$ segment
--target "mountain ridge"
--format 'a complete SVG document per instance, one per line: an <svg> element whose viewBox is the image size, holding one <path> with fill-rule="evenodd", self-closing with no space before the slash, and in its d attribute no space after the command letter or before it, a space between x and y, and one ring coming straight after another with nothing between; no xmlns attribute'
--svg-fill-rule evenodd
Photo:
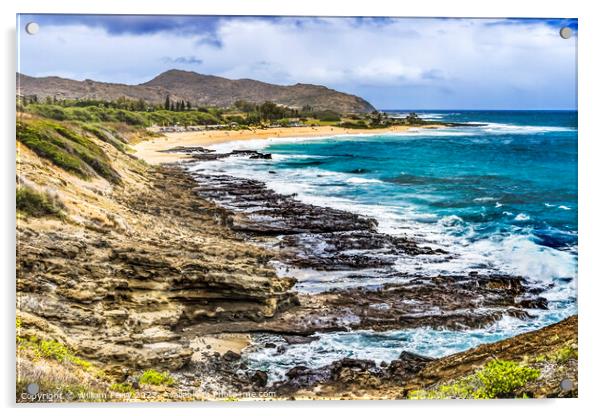
<svg viewBox="0 0 602 416"><path fill-rule="evenodd" d="M80 81L55 76L43 77L34 77L17 73L17 93L27 96L35 95L39 98L54 97L66 99L90 99L113 100L123 97L136 100L141 99L150 103L159 104L163 103L168 95L173 100L189 101L195 106L208 106L229 107L239 100L260 103L267 101L294 108L309 106L316 110L332 110L342 113L364 113L376 110L369 102L360 97L335 90L322 85L299 83L291 85L279 85L246 78L235 80L213 75L201 74L191 71L172 69L159 74L147 82L135 85L88 80Z"/></svg>

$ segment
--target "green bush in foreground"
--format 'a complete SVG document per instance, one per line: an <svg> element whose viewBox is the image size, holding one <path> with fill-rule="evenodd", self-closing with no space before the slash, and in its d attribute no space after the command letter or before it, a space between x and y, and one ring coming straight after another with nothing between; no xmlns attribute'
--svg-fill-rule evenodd
<svg viewBox="0 0 602 416"><path fill-rule="evenodd" d="M45 192L43 193L26 186L19 186L16 191L16 207L17 211L34 217L53 216L61 218L63 215L64 206L57 197Z"/></svg>
<svg viewBox="0 0 602 416"><path fill-rule="evenodd" d="M496 359L488 362L483 369L476 372L472 375L462 378L452 383L441 385L431 390L419 390L411 392L408 397L412 399L489 399L514 397L516 391L520 388L525 386L527 382L536 380L540 375L540 371L530 367L521 365L515 362Z"/></svg>
<svg viewBox="0 0 602 416"><path fill-rule="evenodd" d="M175 383L174 379L170 376L168 372L159 372L153 369L145 371L142 375L139 380L140 384L163 385L170 386Z"/></svg>

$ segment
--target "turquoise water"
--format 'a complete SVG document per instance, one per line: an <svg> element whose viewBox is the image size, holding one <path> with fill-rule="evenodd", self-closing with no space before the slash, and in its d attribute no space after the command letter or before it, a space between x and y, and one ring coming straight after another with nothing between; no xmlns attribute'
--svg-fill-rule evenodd
<svg viewBox="0 0 602 416"><path fill-rule="evenodd" d="M427 221L454 216L461 220L465 227L451 227L448 232L464 234L474 241L492 235L529 235L536 244L564 250L575 249L577 241L577 151L576 114L572 112L536 113L454 113L441 117L446 120L497 123L484 128L463 128L425 137L418 135L411 137L379 136L355 138L351 140L324 140L270 145L266 151L282 155L305 155L304 159L284 159L273 166L280 170L314 168L353 175L346 187L334 182L328 192L332 196L345 198L362 203L389 206L412 204L419 214L427 214L419 221Z"/></svg>
<svg viewBox="0 0 602 416"><path fill-rule="evenodd" d="M454 254L448 261L432 261L424 256L400 258L396 268L404 272L429 275L497 271L523 276L547 290L542 295L549 299L550 311L533 311L535 318L529 321L506 319L490 328L464 332L423 330L326 334L313 344L292 347L282 356L273 356L265 351L250 354L250 361L260 368L274 367L284 369L313 357L321 363L345 356L391 360L403 349L439 356L503 338L557 321L576 312L577 244L577 112L559 111L497 111L431 111L418 114L425 119L471 123L476 125L433 130L415 129L403 134L357 135L304 139L278 139L225 145L221 147L261 149L274 155L272 160L229 159L203 164L203 168L261 180L280 193L295 193L306 202L345 209L375 217L382 232L412 236L424 244L443 248ZM298 271L298 291L315 291L370 283L356 279L352 282L341 275ZM403 117L404 111L389 111Z"/></svg>

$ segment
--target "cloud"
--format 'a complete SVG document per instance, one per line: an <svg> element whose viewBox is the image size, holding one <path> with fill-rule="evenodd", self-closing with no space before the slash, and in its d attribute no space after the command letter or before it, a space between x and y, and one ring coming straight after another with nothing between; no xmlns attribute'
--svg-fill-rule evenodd
<svg viewBox="0 0 602 416"><path fill-rule="evenodd" d="M194 56L180 56L175 58L169 57L164 57L162 58L162 62L170 64L196 65L199 65L203 63L203 60Z"/></svg>
<svg viewBox="0 0 602 416"><path fill-rule="evenodd" d="M30 75L55 74L117 82L137 83L147 81L163 70L180 67L231 78L251 78L279 84L310 83L325 85L362 96L381 108L572 108L576 106L576 37L565 41L558 36L559 28L566 25L578 30L575 19L456 19L255 17L125 16L66 16L46 15L42 21L33 16L26 17L43 23L37 36L21 36L20 70Z"/></svg>
<svg viewBox="0 0 602 416"><path fill-rule="evenodd" d="M212 33L219 24L221 18L217 16L169 16L147 15L95 15L73 14L56 14L34 15L23 14L21 18L34 20L41 25L48 26L62 27L83 26L100 29L111 35L125 35L132 34L145 35L169 32L169 33L184 36L192 34Z"/></svg>

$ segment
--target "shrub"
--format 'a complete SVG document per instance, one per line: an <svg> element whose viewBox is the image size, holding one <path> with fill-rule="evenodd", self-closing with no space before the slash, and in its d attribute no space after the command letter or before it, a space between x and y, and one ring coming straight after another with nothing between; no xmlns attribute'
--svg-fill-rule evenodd
<svg viewBox="0 0 602 416"><path fill-rule="evenodd" d="M64 206L57 197L52 195L47 192L42 193L26 186L21 186L17 188L16 195L16 210L30 216L37 217L48 216L63 217Z"/></svg>
<svg viewBox="0 0 602 416"><path fill-rule="evenodd" d="M77 356L66 346L58 341L47 339L39 339L36 337L23 338L17 337L18 347L24 349L30 349L36 357L52 359L57 361L70 363L81 367L87 370L93 367L91 363Z"/></svg>
<svg viewBox="0 0 602 416"><path fill-rule="evenodd" d="M537 379L540 375L539 370L526 366L522 366L512 361L496 360L489 361L484 369L476 373L477 378L481 385L477 390L475 395L479 398L491 398L508 397L517 389L524 386L528 382Z"/></svg>
<svg viewBox="0 0 602 416"><path fill-rule="evenodd" d="M340 123L340 127L354 129L364 129L368 128L368 125L362 120L361 120L357 122L344 122Z"/></svg>
<svg viewBox="0 0 602 416"><path fill-rule="evenodd" d="M556 352L553 358L556 362L560 363L564 363L571 359L577 359L578 357L578 350L572 346L569 345L561 348Z"/></svg>
<svg viewBox="0 0 602 416"><path fill-rule="evenodd" d="M447 399L451 398L472 399L488 399L513 397L515 392L520 388L525 386L527 382L536 380L540 375L540 371L530 367L521 365L512 361L499 360L495 359L488 362L483 369L476 372L472 375L462 378L454 382L442 385L430 390L419 390L411 392L408 397L411 399Z"/></svg>
<svg viewBox="0 0 602 416"><path fill-rule="evenodd" d="M574 345L566 345L549 354L544 354L540 355L535 358L535 362L539 363L547 361L552 361L556 363L562 364L572 359L578 359L578 351Z"/></svg>
<svg viewBox="0 0 602 416"><path fill-rule="evenodd" d="M163 385L171 386L175 383L174 379L170 376L168 372L159 372L153 369L151 369L144 372L140 378L140 384Z"/></svg>
<svg viewBox="0 0 602 416"><path fill-rule="evenodd" d="M56 120L66 120L68 117L68 115L65 108L57 105L43 104L28 105L26 110L34 114L49 118Z"/></svg>
<svg viewBox="0 0 602 416"><path fill-rule="evenodd" d="M341 121L340 114L334 111L330 110L325 110L323 111L314 113L314 118L316 118L321 121L332 122L334 122Z"/></svg>
<svg viewBox="0 0 602 416"><path fill-rule="evenodd" d="M131 385L127 383L114 383L110 386L110 390L120 393L128 394L132 394L136 391L135 390L132 385Z"/></svg>

